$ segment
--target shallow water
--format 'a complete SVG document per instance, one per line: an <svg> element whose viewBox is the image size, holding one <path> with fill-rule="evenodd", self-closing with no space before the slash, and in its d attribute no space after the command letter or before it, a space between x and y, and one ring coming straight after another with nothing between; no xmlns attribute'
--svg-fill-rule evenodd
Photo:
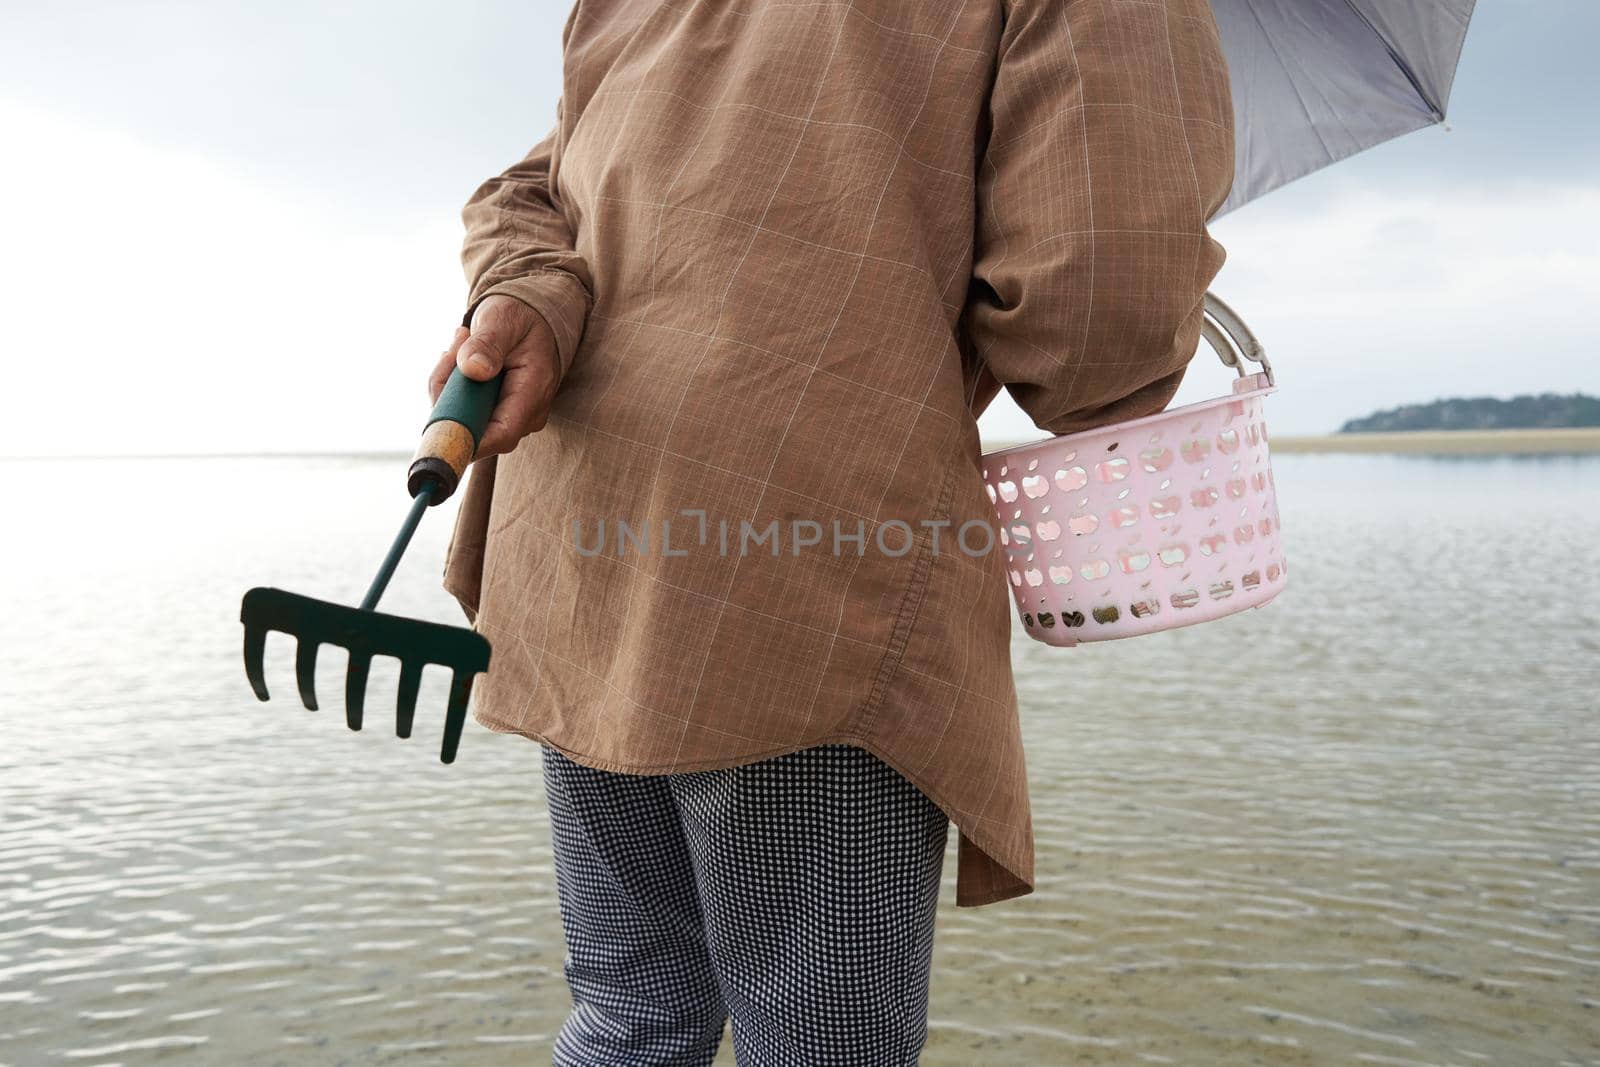
<svg viewBox="0 0 1600 1067"><path fill-rule="evenodd" d="M1034 896L980 909L954 909L952 851L939 923L927 1065L1054 1064L1600 1064L1600 457L1280 456L1274 461L1290 569L1288 590L1264 609L1164 634L1061 651L1015 639L1041 874ZM455 766L437 763L443 685L429 678L412 742L387 736L371 698L368 731L352 735L337 720L342 656L325 656L318 679L332 709L315 718L292 702L292 643L269 641L269 682L287 699L260 706L248 692L239 663L238 594L260 583L353 601L404 509L400 460L388 458L8 462L0 596L0 1064L542 1063L568 1004L536 745L470 725ZM462 616L436 582L449 520L431 515L384 606L453 623ZM395 674L374 667L373 694L393 692Z"/></svg>

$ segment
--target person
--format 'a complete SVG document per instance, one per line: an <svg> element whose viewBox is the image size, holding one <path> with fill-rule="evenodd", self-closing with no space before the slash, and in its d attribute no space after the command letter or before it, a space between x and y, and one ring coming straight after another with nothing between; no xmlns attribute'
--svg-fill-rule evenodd
<svg viewBox="0 0 1600 1067"><path fill-rule="evenodd" d="M1010 598L997 517L984 492L977 416L1003 387L1043 431L1061 434L1164 410L1198 347L1204 296L1225 255L1206 227L1233 183L1233 107L1217 26L1206 0L841 0L837 2L580 0L566 22L558 125L522 159L480 186L463 207L467 312L430 380L434 395L454 367L476 380L503 374L502 395L462 499L445 564L445 585L496 651L473 708L481 725L541 742L572 1010L554 1040L554 1064L708 1064L728 1026L741 1065L915 1064L926 1041L932 941L949 823L958 827L955 905L984 906L1035 890L1034 848L1018 710L1009 657Z"/></svg>

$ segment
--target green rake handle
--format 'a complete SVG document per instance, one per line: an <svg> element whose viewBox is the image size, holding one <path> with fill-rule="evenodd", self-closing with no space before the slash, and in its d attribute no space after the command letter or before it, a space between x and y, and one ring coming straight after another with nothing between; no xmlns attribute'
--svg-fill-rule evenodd
<svg viewBox="0 0 1600 1067"><path fill-rule="evenodd" d="M428 506L440 503L454 493L473 458L500 395L503 376L480 382L467 378L458 367L453 371L434 406L408 473L407 486L412 497L417 498L430 488Z"/></svg>

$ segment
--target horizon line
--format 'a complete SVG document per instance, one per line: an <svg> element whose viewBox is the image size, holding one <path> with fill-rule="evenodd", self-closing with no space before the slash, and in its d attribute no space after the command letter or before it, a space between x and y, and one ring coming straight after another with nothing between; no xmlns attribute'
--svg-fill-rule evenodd
<svg viewBox="0 0 1600 1067"><path fill-rule="evenodd" d="M1583 438L1588 446L1584 451L1593 451L1600 442L1600 427L1501 427L1494 428L1446 430L1442 429L1392 431L1337 431L1314 434L1273 434L1269 440L1286 451L1299 451L1296 446L1305 443L1338 442L1340 451L1361 449L1363 441L1368 446L1398 443L1402 440L1437 443L1453 436L1464 444L1470 437L1486 443L1485 439L1505 435L1510 439L1543 435L1559 438ZM298 451L243 450L206 452L0 454L0 462L130 460L224 460L235 459L294 460L320 459L355 460L405 460L414 454L411 450L391 449L359 449L344 451L321 449ZM989 451L1048 441L1049 437L997 437L981 440L982 448Z"/></svg>

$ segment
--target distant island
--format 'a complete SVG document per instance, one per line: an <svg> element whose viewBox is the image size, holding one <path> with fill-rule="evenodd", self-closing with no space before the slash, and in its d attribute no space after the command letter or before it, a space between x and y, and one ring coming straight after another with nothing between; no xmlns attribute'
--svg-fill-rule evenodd
<svg viewBox="0 0 1600 1067"><path fill-rule="evenodd" d="M1455 398L1439 399L1427 404L1405 405L1344 422L1338 432L1342 434L1453 430L1600 428L1600 399L1580 392L1568 395L1545 393L1537 395L1519 395L1507 400L1490 397Z"/></svg>

